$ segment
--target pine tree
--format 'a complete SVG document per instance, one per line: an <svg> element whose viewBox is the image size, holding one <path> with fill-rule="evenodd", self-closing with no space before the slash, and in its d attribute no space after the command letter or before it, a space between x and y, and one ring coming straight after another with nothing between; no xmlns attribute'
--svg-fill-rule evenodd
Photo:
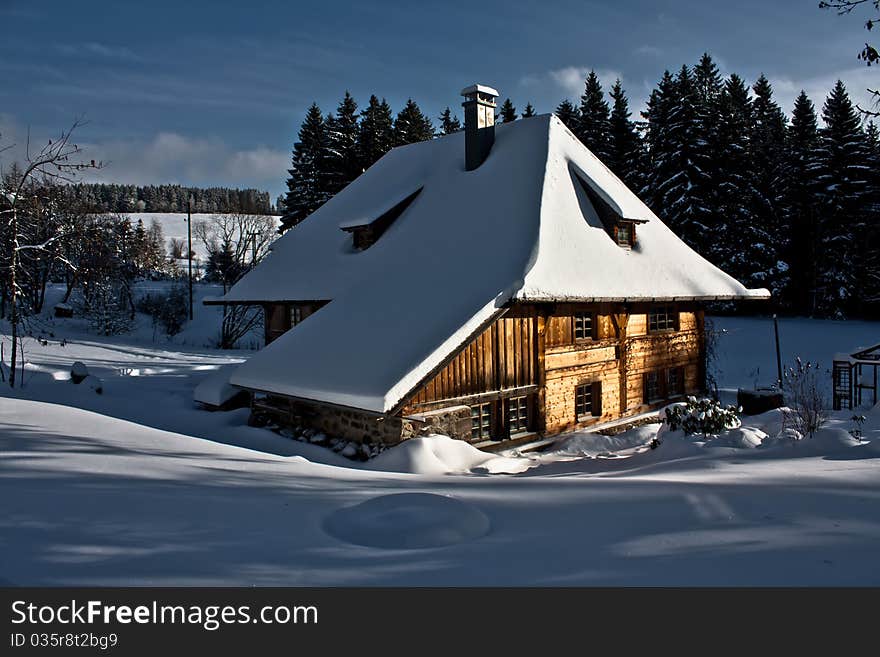
<svg viewBox="0 0 880 657"><path fill-rule="evenodd" d="M784 174L785 140L786 120L783 112L773 99L773 88L763 73L753 85L752 120L750 134L750 161L748 165L752 190L750 209L753 223L762 227L768 238L767 260L770 264L763 279L755 279L755 283L770 289L776 299L781 301L781 292L789 287L787 253L784 244L789 239L790 231L783 223L785 216L783 210L786 178Z"/></svg>
<svg viewBox="0 0 880 657"><path fill-rule="evenodd" d="M726 219L720 210L719 187L726 177L726 172L722 170L720 163L727 146L719 134L718 118L723 84L718 68L708 53L704 53L693 69L694 99L693 152L694 169L697 174L691 181L690 195L692 199L694 225L700 229L705 236L704 245L708 250L705 255L718 259L717 253L713 256L710 252L713 248L717 251L722 248L717 239L725 230Z"/></svg>
<svg viewBox="0 0 880 657"><path fill-rule="evenodd" d="M801 91L794 104L791 122L786 132L784 225L790 230L790 238L786 244L790 286L785 295L795 312L812 313L816 311L816 292L819 284L818 261L820 251L818 193L818 130L815 109L805 92Z"/></svg>
<svg viewBox="0 0 880 657"><path fill-rule="evenodd" d="M423 114L418 106L412 99L408 99L404 107L398 114L394 123L394 146L404 145L433 139L434 129L430 119Z"/></svg>
<svg viewBox="0 0 880 657"><path fill-rule="evenodd" d="M676 234L699 252L711 258L711 251L717 237L717 232L704 193L709 187L705 165L707 159L707 145L700 135L696 108L697 96L693 77L687 66L683 66L674 79L667 71L649 101L646 116L649 122L647 135L650 161L645 194L652 208Z"/></svg>
<svg viewBox="0 0 880 657"><path fill-rule="evenodd" d="M856 258L863 263L863 269L857 272L863 305L861 309L855 309L865 315L869 315L875 318L880 314L880 131L872 119L865 128L865 143L868 186L870 191L866 200L865 234L858 242L865 251Z"/></svg>
<svg viewBox="0 0 880 657"><path fill-rule="evenodd" d="M604 92L595 71L591 71L588 75L585 82L585 90L581 98L577 124L575 133L581 141L598 157L604 161L608 158L610 136L609 107L604 98Z"/></svg>
<svg viewBox="0 0 880 657"><path fill-rule="evenodd" d="M371 95L367 109L362 111L358 135L359 166L361 170L367 169L392 148L394 144L394 135L391 108L384 99L380 102L375 95Z"/></svg>
<svg viewBox="0 0 880 657"><path fill-rule="evenodd" d="M439 135L447 135L461 130L461 124L458 118L454 115L452 113L448 106L441 114L439 118L440 124L440 130Z"/></svg>
<svg viewBox="0 0 880 657"><path fill-rule="evenodd" d="M858 113L851 102L843 82L838 80L827 99L823 109L824 128L820 130L819 151L819 181L823 212L820 228L820 238L825 258L820 265L820 284L825 288L821 308L826 314L839 316L851 309L861 296L859 271L864 267L864 255L858 244L865 232L868 197L867 180L868 176L866 144Z"/></svg>
<svg viewBox="0 0 880 657"><path fill-rule="evenodd" d="M284 231L299 223L324 203L330 197L330 186L328 137L326 123L319 107L314 102L309 109L299 132L299 139L294 146L292 160L292 167L288 172L290 176L287 182L288 192L285 198L285 214L281 219L280 231Z"/></svg>
<svg viewBox="0 0 880 657"><path fill-rule="evenodd" d="M751 153L749 135L752 124L752 109L747 86L738 75L732 74L725 83L719 101L719 113L717 119L718 143L722 146L716 155L720 176L716 179L719 215L722 221L712 241L714 260L726 271L749 287L763 286L768 270L775 262L775 246L766 226L755 222L751 211L750 202L754 195L751 183L750 166Z"/></svg>
<svg viewBox="0 0 880 657"><path fill-rule="evenodd" d="M573 132L574 132L577 126L577 111L573 104L568 99L564 99L557 107L555 111L556 116Z"/></svg>
<svg viewBox="0 0 880 657"><path fill-rule="evenodd" d="M638 190L641 186L641 146L639 136L632 121L627 98L619 79L617 79L610 93L613 103L610 115L609 128L609 151L608 158L605 163L631 189Z"/></svg>
<svg viewBox="0 0 880 657"><path fill-rule="evenodd" d="M506 98L499 111L499 115L502 123L507 123L515 121L517 117L516 109L509 98Z"/></svg>
<svg viewBox="0 0 880 657"><path fill-rule="evenodd" d="M525 108L522 113L521 118L529 118L534 117L536 113L534 107L528 102Z"/></svg>
<svg viewBox="0 0 880 657"><path fill-rule="evenodd" d="M357 144L358 136L358 105L347 90L343 99L339 104L335 116L328 118L327 122L330 176L330 193L334 194L342 189L358 176L361 171L359 164Z"/></svg>

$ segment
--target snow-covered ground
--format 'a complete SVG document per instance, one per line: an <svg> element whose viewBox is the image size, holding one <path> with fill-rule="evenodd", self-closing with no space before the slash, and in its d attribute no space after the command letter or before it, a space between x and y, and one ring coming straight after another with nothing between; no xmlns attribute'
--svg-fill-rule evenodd
<svg viewBox="0 0 880 657"><path fill-rule="evenodd" d="M161 226L165 242L165 247L167 252L169 242L172 238L181 240L185 243L187 239L187 213L162 213L137 212L133 213L124 213L130 218L132 225L136 225L139 220L143 221L144 227L149 228L153 220ZM197 259L203 262L207 259L207 253L204 244L193 234L193 250ZM193 225L206 221L210 222L216 215L212 213L193 213L192 217ZM275 217L276 221L281 218Z"/></svg>
<svg viewBox="0 0 880 657"><path fill-rule="evenodd" d="M646 425L614 437L573 433L543 453L490 455L444 437L417 439L360 464L327 449L247 426L247 410L212 413L195 408L192 390L220 367L249 357L251 351L221 352L205 348L200 336L211 325L203 311L187 337L168 344L144 330L122 338L95 338L72 320L56 320L46 344L28 339L26 388L14 391L0 387L0 583L42 585L479 585L771 585L880 585L880 409L869 412L862 444L848 438L849 413L836 414L828 430L813 440L745 448L714 446L667 433L658 449L647 448L659 425ZM752 385L751 370L775 371L771 320L717 317L716 324L729 330L721 339L721 386ZM782 320L783 354L826 362L830 353L879 340L880 324ZM66 381L71 364L79 359L104 382L102 395ZM745 420L757 436L778 434L778 418L773 413Z"/></svg>

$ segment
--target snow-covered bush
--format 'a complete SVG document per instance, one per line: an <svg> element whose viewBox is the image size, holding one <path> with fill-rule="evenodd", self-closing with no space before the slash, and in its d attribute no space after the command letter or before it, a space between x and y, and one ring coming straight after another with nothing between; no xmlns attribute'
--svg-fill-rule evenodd
<svg viewBox="0 0 880 657"><path fill-rule="evenodd" d="M783 389L790 408L786 409L783 418L784 426L793 428L804 436L812 437L827 422L827 411L828 405L821 391L820 380L820 372L818 363L804 362L798 356L794 366L787 367L783 374Z"/></svg>
<svg viewBox="0 0 880 657"><path fill-rule="evenodd" d="M174 285L165 292L157 292L147 293L138 300L137 307L138 311L148 315L152 318L154 328L160 325L168 336L173 336L181 331L188 316L188 293L183 285Z"/></svg>
<svg viewBox="0 0 880 657"><path fill-rule="evenodd" d="M738 413L741 409L731 406L722 407L718 401L708 398L699 399L690 395L684 403L671 406L666 408L663 420L673 431L681 429L687 434L715 435L740 426L741 422Z"/></svg>

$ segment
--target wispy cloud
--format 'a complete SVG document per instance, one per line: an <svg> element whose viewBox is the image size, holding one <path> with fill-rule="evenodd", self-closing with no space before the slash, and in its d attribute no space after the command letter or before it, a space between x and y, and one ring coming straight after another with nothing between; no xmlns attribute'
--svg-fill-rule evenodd
<svg viewBox="0 0 880 657"><path fill-rule="evenodd" d="M538 74L529 74L520 79L519 84L523 87L530 90L534 93L540 93L552 95L562 93L566 98L577 99L583 92L586 78L592 68L585 66L568 66ZM624 79L621 72L613 70L595 70L606 91L607 91L617 78Z"/></svg>
<svg viewBox="0 0 880 657"><path fill-rule="evenodd" d="M92 57L105 58L130 62L137 62L144 61L144 58L138 55L126 46L118 45L113 45L96 42L85 42L81 43L76 43L58 44L56 48L58 52L66 56L83 57Z"/></svg>
<svg viewBox="0 0 880 657"><path fill-rule="evenodd" d="M880 76L875 67L859 66L857 67L801 78L767 75L773 86L776 101L786 113L790 114L797 96L802 89L813 102L820 117L823 104L838 79L843 81L852 100L863 108L872 109L873 98L868 89L877 89L880 85Z"/></svg>
<svg viewBox="0 0 880 657"><path fill-rule="evenodd" d="M653 45L643 44L634 50L633 54L640 57L657 58L664 55L666 53L663 49Z"/></svg>
<svg viewBox="0 0 880 657"><path fill-rule="evenodd" d="M140 185L166 183L175 183L208 186L254 187L269 190L275 195L282 190L290 162L290 152L275 150L265 146L234 148L219 138L195 138L173 132L161 132L148 139L112 140L91 142L79 141L83 159L103 161L105 167L98 171L89 171L84 180L96 182L114 182ZM4 168L24 156L24 142L27 131L12 115L0 114L0 146L14 144L15 148L0 154L0 167ZM46 135L31 135L33 144L45 142ZM83 139L84 134L74 136Z"/></svg>
<svg viewBox="0 0 880 657"><path fill-rule="evenodd" d="M171 132L163 132L146 142L135 140L119 140L83 145L89 157L102 160L106 167L92 176L96 180L134 184L148 184L152 182L172 182L197 185L224 185L278 190L282 186L289 162L289 154L262 146L235 150L219 138L193 138Z"/></svg>

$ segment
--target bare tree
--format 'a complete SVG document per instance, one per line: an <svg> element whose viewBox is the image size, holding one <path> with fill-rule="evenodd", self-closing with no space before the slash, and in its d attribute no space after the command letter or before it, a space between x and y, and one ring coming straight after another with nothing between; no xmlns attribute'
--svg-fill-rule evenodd
<svg viewBox="0 0 880 657"><path fill-rule="evenodd" d="M245 214L221 214L195 224L193 232L195 237L202 241L208 254L208 260L204 279L222 283L224 293L266 255L272 242L277 236L274 217ZM240 305L224 304L220 341L220 348L232 348L237 342L262 321L262 314L259 308Z"/></svg>
<svg viewBox="0 0 880 657"><path fill-rule="evenodd" d="M833 10L839 15L848 15L863 4L873 8L875 16L865 21L865 28L870 32L880 20L880 0L821 0L818 8ZM863 60L868 67L880 63L880 55L875 47L866 42L863 49L858 53L858 59ZM874 109L863 108L857 104L859 111L868 116L875 117L880 116L880 110L876 109L880 106L880 90L868 88L867 90L872 96Z"/></svg>
<svg viewBox="0 0 880 657"><path fill-rule="evenodd" d="M168 245L170 256L172 259L177 260L185 259L187 257L186 250L186 241L181 238L170 238Z"/></svg>
<svg viewBox="0 0 880 657"><path fill-rule="evenodd" d="M16 363L21 315L19 304L22 290L19 279L21 255L30 252L49 252L64 235L64 231L59 231L40 242L24 244L22 238L20 210L27 196L27 192L38 181L44 185L73 182L77 173L85 169L96 169L102 166L100 162L78 160L81 149L71 141L73 132L84 124L78 118L68 130L62 132L57 141L50 140L36 152L32 150L29 133L26 143L24 168L16 175L4 180L2 192L7 205L0 212L0 216L4 219L8 239L4 241L4 266L7 270L10 291L11 329L12 347L10 357L10 387L14 387L16 379Z"/></svg>

